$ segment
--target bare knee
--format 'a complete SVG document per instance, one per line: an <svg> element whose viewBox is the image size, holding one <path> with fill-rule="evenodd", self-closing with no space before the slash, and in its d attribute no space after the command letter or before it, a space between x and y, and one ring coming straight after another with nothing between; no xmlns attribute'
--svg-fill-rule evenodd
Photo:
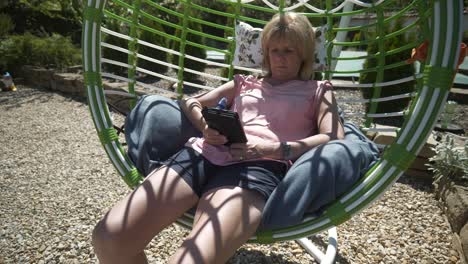
<svg viewBox="0 0 468 264"><path fill-rule="evenodd" d="M110 226L104 219L100 221L95 227L92 234L92 243L95 253L101 262L101 263L105 263L112 258L122 257L126 255L133 255L137 252L131 252L129 246L130 241L127 241L124 234L122 230L110 227ZM143 249L140 250L143 251Z"/></svg>
<svg viewBox="0 0 468 264"><path fill-rule="evenodd" d="M95 252L98 256L107 252L113 251L113 248L118 247L119 247L118 239L115 239L119 236L116 236L110 232L109 231L106 227L106 225L102 219L94 228L92 235L92 244L94 248ZM116 252L120 252L117 249Z"/></svg>

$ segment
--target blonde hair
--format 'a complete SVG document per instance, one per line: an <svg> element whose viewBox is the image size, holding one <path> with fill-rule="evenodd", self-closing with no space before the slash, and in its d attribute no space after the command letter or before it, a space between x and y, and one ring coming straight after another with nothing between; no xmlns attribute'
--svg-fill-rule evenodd
<svg viewBox="0 0 468 264"><path fill-rule="evenodd" d="M315 50L315 33L311 24L305 16L297 13L289 12L276 14L266 25L263 30L262 35L263 63L262 67L267 76L272 76L269 57L269 44L271 40L281 39L286 40L293 44L298 52L303 61L299 71L299 78L302 80L309 80L313 77L315 56L314 52Z"/></svg>

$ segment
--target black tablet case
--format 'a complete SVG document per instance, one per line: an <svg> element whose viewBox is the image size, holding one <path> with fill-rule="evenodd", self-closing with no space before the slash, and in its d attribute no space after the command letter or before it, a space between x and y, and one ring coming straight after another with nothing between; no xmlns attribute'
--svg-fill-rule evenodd
<svg viewBox="0 0 468 264"><path fill-rule="evenodd" d="M202 114L209 127L216 130L227 138L228 144L235 143L243 143L247 142L247 139L237 113L232 111L210 107L204 107L202 110Z"/></svg>

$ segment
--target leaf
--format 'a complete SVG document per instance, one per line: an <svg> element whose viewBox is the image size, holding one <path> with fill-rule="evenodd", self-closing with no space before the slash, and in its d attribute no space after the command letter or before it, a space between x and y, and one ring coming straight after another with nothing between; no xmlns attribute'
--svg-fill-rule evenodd
<svg viewBox="0 0 468 264"><path fill-rule="evenodd" d="M42 10L44 10L58 12L62 11L62 8L60 3L53 1L45 1L40 4L38 8Z"/></svg>

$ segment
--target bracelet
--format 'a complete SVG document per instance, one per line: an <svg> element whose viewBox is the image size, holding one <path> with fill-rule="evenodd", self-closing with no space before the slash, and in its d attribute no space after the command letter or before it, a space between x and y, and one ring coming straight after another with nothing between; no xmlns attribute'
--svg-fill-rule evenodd
<svg viewBox="0 0 468 264"><path fill-rule="evenodd" d="M291 145L290 145L286 142L281 142L280 145L281 146L282 158L285 160L290 160L291 158Z"/></svg>

